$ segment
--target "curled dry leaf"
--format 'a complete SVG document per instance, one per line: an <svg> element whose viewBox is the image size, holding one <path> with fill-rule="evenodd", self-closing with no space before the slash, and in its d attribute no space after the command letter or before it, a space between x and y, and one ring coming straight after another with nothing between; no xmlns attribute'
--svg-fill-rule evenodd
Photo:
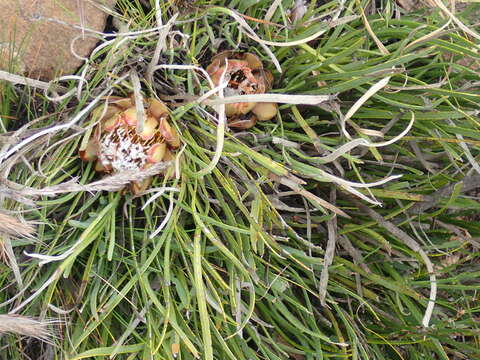
<svg viewBox="0 0 480 360"><path fill-rule="evenodd" d="M273 82L273 76L268 70L264 69L261 61L255 54L230 51L224 51L213 57L212 62L207 68L207 72L211 77L214 84L218 86L223 73L225 72L225 78L228 84L225 90L225 96L230 96L252 94L260 94L270 90ZM228 121L228 125L233 128L245 129L253 127L257 121L263 121L270 120L278 113L278 107L276 103L239 102L241 103L226 104L226 113Z"/></svg>
<svg viewBox="0 0 480 360"><path fill-rule="evenodd" d="M144 170L159 162L170 161L174 158L172 151L180 146L180 137L174 128L170 125L168 109L164 103L152 97L144 101L145 109L145 119L142 132L138 133L137 128L137 112L133 98L115 98L110 100L106 107L102 105L92 111L93 120L100 120L93 132L93 135L79 151L80 158L84 161L95 161L95 170L99 172L112 173L120 173L133 170L138 171ZM147 189L150 185L152 177L138 181L132 181L131 186L132 193L137 194ZM167 175L168 169L162 173Z"/></svg>

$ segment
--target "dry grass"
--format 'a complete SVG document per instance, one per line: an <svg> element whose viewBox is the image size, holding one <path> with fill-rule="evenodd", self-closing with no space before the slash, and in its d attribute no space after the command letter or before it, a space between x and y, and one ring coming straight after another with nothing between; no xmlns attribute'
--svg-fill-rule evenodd
<svg viewBox="0 0 480 360"><path fill-rule="evenodd" d="M16 237L32 237L35 231L35 227L33 225L18 217L14 217L0 212L0 234Z"/></svg>
<svg viewBox="0 0 480 360"><path fill-rule="evenodd" d="M53 343L54 334L51 329L52 323L51 321L43 321L24 316L16 315L0 315L0 335L7 333L30 337L47 342Z"/></svg>

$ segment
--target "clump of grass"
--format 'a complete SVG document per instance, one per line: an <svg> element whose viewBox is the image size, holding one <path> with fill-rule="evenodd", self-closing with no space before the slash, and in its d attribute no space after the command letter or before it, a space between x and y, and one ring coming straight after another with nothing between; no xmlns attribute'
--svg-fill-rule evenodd
<svg viewBox="0 0 480 360"><path fill-rule="evenodd" d="M34 240L23 238L12 240L23 286L14 283L9 263L0 263L2 311L68 320L55 342L57 354L74 359L93 357L157 358L300 359L346 358L359 359L479 359L476 298L478 267L478 200L478 87L478 42L463 33L441 11L402 13L392 1L383 1L378 13L364 1L307 3L303 18L292 24L287 17L295 2L243 1L197 3L185 10L177 3L119 1L116 12L124 33L104 40L81 71L82 88L74 81L61 84L75 91L56 102L55 115L42 114L38 121L16 132L21 141L40 134L6 157L11 147L2 150L0 169L7 179L4 206L40 223ZM171 104L173 119L186 147L177 157L178 178L170 180L158 177L149 193L137 198L117 192L102 192L91 165L81 163L76 155L85 132L93 126L85 115L108 94L126 96L134 89L127 75L131 68L145 77L141 84L144 95L157 96ZM195 101L211 88L199 68L206 68L212 55L229 47L255 52L275 75L274 94L329 95L329 101L317 105L283 104L275 121L262 123L247 132L218 131L218 116L214 107ZM13 336L0 339L7 356L17 360L21 353ZM456 17L468 25L468 15L479 6L472 4ZM8 106L2 115L17 116ZM20 112L31 121L37 114ZM11 87L12 96L24 90ZM390 180L366 187L382 179Z"/></svg>

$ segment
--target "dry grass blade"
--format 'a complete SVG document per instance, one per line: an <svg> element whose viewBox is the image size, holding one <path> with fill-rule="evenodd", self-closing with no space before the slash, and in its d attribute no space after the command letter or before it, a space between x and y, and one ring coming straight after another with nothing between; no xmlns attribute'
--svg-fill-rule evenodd
<svg viewBox="0 0 480 360"><path fill-rule="evenodd" d="M328 239L327 246L325 251L324 262L320 278L319 291L319 296L322 306L326 305L325 299L327 294L327 290L329 275L329 267L333 262L335 252L335 248L337 236L337 217L335 216L327 221ZM335 204L336 196L336 189L332 188L330 196L330 202Z"/></svg>
<svg viewBox="0 0 480 360"><path fill-rule="evenodd" d="M41 189L37 189L26 187L22 187L10 181L6 184L14 188L15 184L18 190L12 189L19 196L27 196L31 197L42 196L53 196L64 193L78 192L82 192L86 191L90 192L99 191L115 191L123 189L123 187L133 181L139 181L155 175L166 169L170 166L171 162L160 162L149 168L139 172L131 170L105 177L105 178L91 183L87 185L80 184L75 180L68 181L57 185L46 187Z"/></svg>
<svg viewBox="0 0 480 360"><path fill-rule="evenodd" d="M0 239L0 260L6 263L10 268L13 274L19 289L23 289L23 281L19 266L12 247L11 240L9 236L2 236Z"/></svg>
<svg viewBox="0 0 480 360"><path fill-rule="evenodd" d="M445 33L444 29L448 27L453 19L449 19L449 21L443 25L443 26L432 32L420 38L413 41L406 46L406 49L420 43L424 42L437 38L441 36Z"/></svg>
<svg viewBox="0 0 480 360"><path fill-rule="evenodd" d="M388 50L382 43L378 38L375 33L372 29L365 14L364 10L361 6L360 8L362 19L366 29L376 44L378 48L382 54L387 55L390 53Z"/></svg>
<svg viewBox="0 0 480 360"><path fill-rule="evenodd" d="M281 3L283 1L279 0L274 0L267 11L267 12L264 19L266 21L270 21L275 12Z"/></svg>
<svg viewBox="0 0 480 360"><path fill-rule="evenodd" d="M133 68L130 72L130 77L132 84L134 93L135 103L137 118L136 130L137 134L141 134L143 132L145 119L146 117L143 100L143 97L141 93L141 85L139 77L137 72Z"/></svg>
<svg viewBox="0 0 480 360"><path fill-rule="evenodd" d="M44 90L54 90L63 92L67 92L69 90L64 87L57 85L52 86L50 82L46 82L29 78L23 76L17 75L1 70L0 71L0 80L7 81L15 85L16 84L26 85L27 86Z"/></svg>
<svg viewBox="0 0 480 360"><path fill-rule="evenodd" d="M389 76L379 81L370 88L365 94L360 97L350 109L341 121L341 126L343 134L351 141L351 135L347 131L345 125L356 112L357 110L361 108L364 103L381 89L387 85L390 80L391 76Z"/></svg>
<svg viewBox="0 0 480 360"><path fill-rule="evenodd" d="M462 22L445 6L441 0L433 0L438 7L439 8L448 16L450 20L454 22L461 30L480 41L480 36L479 34L472 30Z"/></svg>
<svg viewBox="0 0 480 360"><path fill-rule="evenodd" d="M217 7L212 9L218 10L227 14L234 18L240 26L244 33L249 37L254 40L258 42L269 56L278 72L282 74L282 69L279 62L277 58L267 45L265 44L266 42L259 38L256 33L243 18L239 16L237 12L231 9L225 8Z"/></svg>
<svg viewBox="0 0 480 360"><path fill-rule="evenodd" d="M324 208L329 210L333 212L338 215L342 216L346 218L350 218L350 216L340 209L326 201L308 191L304 189L298 184L290 179L272 174L269 176L274 180L288 187L297 193L303 196L309 200L317 203Z"/></svg>
<svg viewBox="0 0 480 360"><path fill-rule="evenodd" d="M202 101L206 104L211 105L228 104L240 102L272 102L290 104L301 105L315 105L332 100L335 97L328 95L301 95L279 94L270 94L267 93L263 94L255 94L243 95L229 96L224 98L220 98L209 100Z"/></svg>
<svg viewBox="0 0 480 360"><path fill-rule="evenodd" d="M152 60L149 64L147 71L146 78L150 83L153 83L153 74L155 70L155 66L157 66L160 58L160 55L164 49L166 45L166 38L171 28L175 22L178 16L178 13L173 16L167 23L163 28L161 21L161 7L157 4L156 6L157 12L156 16L159 29L158 39L155 50Z"/></svg>

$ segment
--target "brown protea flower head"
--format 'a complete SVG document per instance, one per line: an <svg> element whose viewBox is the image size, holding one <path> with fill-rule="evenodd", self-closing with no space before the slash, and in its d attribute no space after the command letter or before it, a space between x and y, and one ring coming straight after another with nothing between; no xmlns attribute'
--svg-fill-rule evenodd
<svg viewBox="0 0 480 360"><path fill-rule="evenodd" d="M225 95L229 96L251 94L261 94L271 89L273 78L271 73L263 68L263 64L257 56L251 53L246 53L230 51L225 51L218 54L212 58L212 63L207 67L207 71L215 85L219 85L221 76L225 71L225 80L229 82L225 90ZM263 121L272 119L278 113L278 107L276 103L269 103L243 102L242 103L226 104L226 113L229 126L244 129L250 128L255 125L257 120Z"/></svg>
<svg viewBox="0 0 480 360"><path fill-rule="evenodd" d="M180 146L180 139L177 132L169 123L169 115L168 110L164 103L154 98L147 99L144 103L146 107L145 112L146 117L143 126L143 130L138 134L137 129L137 113L135 105L131 98L114 98L109 101L106 110L102 104L91 113L95 120L100 118L92 136L84 148L79 151L80 158L85 161L96 161L95 170L100 172L117 173L128 170L143 170L161 161L169 161L173 159L172 151ZM136 194L147 189L153 179L149 178L142 181L136 181L131 184L131 191Z"/></svg>

